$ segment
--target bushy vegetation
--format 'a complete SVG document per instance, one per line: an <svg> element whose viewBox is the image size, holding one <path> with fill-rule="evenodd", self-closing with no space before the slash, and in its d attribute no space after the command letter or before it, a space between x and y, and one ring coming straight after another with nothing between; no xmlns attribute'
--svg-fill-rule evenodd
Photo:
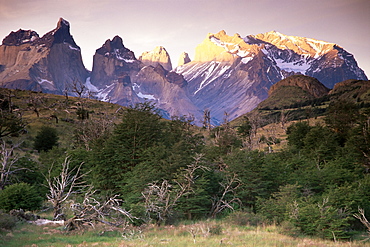
<svg viewBox="0 0 370 247"><path fill-rule="evenodd" d="M34 145L34 149L40 152L42 151L46 151L45 152L50 150L55 146L57 145L59 137L58 139L57 129L47 126L42 126L40 130L37 134L35 138Z"/></svg>
<svg viewBox="0 0 370 247"><path fill-rule="evenodd" d="M0 195L0 208L7 210L16 208L35 209L39 207L39 190L21 182L39 181L47 185L45 179L40 181L40 174L49 174L49 182L63 173L57 165L62 164L68 155L69 177L80 176L85 186L77 187L68 200L76 207L73 212L85 212L86 198L96 201L113 197L122 203L118 205L132 214L129 223L138 226L144 223L153 223L159 226L174 224L182 220L200 220L212 218L226 218L240 226L258 226L275 223L283 228L285 233L295 235L302 234L335 240L349 239L358 231L364 231L363 225L352 215L360 208L370 213L370 177L369 173L370 141L369 111L357 108L357 104L341 101L329 105L321 125L302 121L285 125L288 143L278 152L255 149L251 143L256 130L253 121L247 118L236 128L227 123L211 130L195 127L190 119L181 116L172 120L163 120L154 105L145 103L121 110L120 120L114 124L95 121L92 113L88 119L75 120L78 125L71 134L69 143L65 141L61 146L49 145L48 152L32 153L30 145L23 147L22 159L11 167L13 179L9 179ZM216 225L209 228L213 235L221 234L224 230ZM87 188L94 192L94 197L86 197ZM58 206L62 211L67 200L63 199ZM34 162L29 161L31 153L37 157ZM37 136L47 136L45 128ZM22 164L27 166L25 170L18 170ZM67 218L76 217L64 212ZM269 137L269 145L276 139ZM99 215L101 221L105 221L104 215ZM36 173L25 173L32 170ZM28 203L22 204L25 199Z"/></svg>
<svg viewBox="0 0 370 247"><path fill-rule="evenodd" d="M9 211L13 209L35 210L40 208L41 204L43 200L38 194L35 188L25 183L18 183L7 186L4 190L0 191L0 208Z"/></svg>

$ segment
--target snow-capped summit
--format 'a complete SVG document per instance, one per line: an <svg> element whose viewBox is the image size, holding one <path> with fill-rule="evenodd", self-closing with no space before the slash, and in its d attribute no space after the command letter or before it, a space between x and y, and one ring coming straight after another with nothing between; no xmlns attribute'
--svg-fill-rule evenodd
<svg viewBox="0 0 370 247"><path fill-rule="evenodd" d="M275 31L271 31L263 34L254 35L250 35L245 38L246 41L260 46L264 45L264 52L269 58L274 60L282 72L284 76L291 74L301 74L311 76L320 80L323 84L329 88L333 87L335 83L342 81L349 78L354 78L366 80L367 78L363 71L359 68L353 56L337 44L309 38L285 35Z"/></svg>
<svg viewBox="0 0 370 247"><path fill-rule="evenodd" d="M251 110L261 101L267 97L268 89L277 82L291 75L300 74L315 77L327 87L332 88L335 83L351 78L356 78L362 80L367 80L366 75L358 66L352 55L336 44L308 38L285 35L275 31L256 35L249 35L243 38L238 34L229 37L223 30L215 34L208 34L205 40L197 46L194 61L175 68L175 71L183 75L188 82L187 91L189 96L199 109L210 109L215 122L222 120L224 112L228 113L231 120Z"/></svg>
<svg viewBox="0 0 370 247"><path fill-rule="evenodd" d="M250 40L252 38L272 44L278 48L282 50L288 49L293 51L298 54L303 55L308 55L312 57L316 58L323 55L332 49L336 45L333 43L331 43L314 39L302 37L292 36L285 35L275 31L271 31L263 34L253 35L247 36L246 40Z"/></svg>

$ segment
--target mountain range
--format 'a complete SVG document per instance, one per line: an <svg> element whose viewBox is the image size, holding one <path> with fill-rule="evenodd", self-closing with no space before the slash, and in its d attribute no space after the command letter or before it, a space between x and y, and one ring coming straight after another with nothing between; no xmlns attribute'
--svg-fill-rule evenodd
<svg viewBox="0 0 370 247"><path fill-rule="evenodd" d="M0 48L0 87L31 90L57 94L76 94L76 87L83 91L85 97L92 95L97 99L127 106L147 100L154 101L165 117L188 115L194 117L196 124L201 125L205 110L209 111L214 125L220 124L225 114L232 120L250 111L268 97L269 90L278 82L293 75L303 75L315 78L326 88L333 88L338 83L349 79L360 80L368 80L352 55L339 45L309 38L288 36L275 31L243 37L237 34L229 37L224 30L214 34L207 34L205 39L195 49L195 58L191 61L187 53L182 53L177 67L173 68L170 56L164 47L158 46L152 51L145 52L138 57L129 49L125 47L121 37L117 36L107 40L94 54L92 71L88 71L83 64L80 48L76 43L70 33L70 22L60 18L55 29L40 37L35 31L21 29L5 37Z"/></svg>

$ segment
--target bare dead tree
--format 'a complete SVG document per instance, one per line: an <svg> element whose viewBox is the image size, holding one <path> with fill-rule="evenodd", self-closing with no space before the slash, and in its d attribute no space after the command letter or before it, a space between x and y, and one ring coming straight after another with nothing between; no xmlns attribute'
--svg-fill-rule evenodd
<svg viewBox="0 0 370 247"><path fill-rule="evenodd" d="M90 119L89 120L80 122L76 130L75 135L76 142L77 142L79 146L80 144L84 145L87 151L91 150L90 146L93 141L96 140L110 132L113 127L114 123L114 119L110 117L107 115L103 115L103 116L96 120Z"/></svg>
<svg viewBox="0 0 370 247"><path fill-rule="evenodd" d="M367 229L367 231L369 236L368 240L370 237L370 223L366 217L365 214L364 209L358 208L358 213L353 214L353 216L359 220L360 220L360 221Z"/></svg>
<svg viewBox="0 0 370 247"><path fill-rule="evenodd" d="M43 95L41 95L37 92L30 92L29 95L28 100L28 104L29 108L35 112L37 116L38 118L40 114L40 109L39 109L44 103L44 99Z"/></svg>
<svg viewBox="0 0 370 247"><path fill-rule="evenodd" d="M86 225L94 227L96 222L98 222L112 226L117 227L127 223L127 218L131 221L137 217L132 216L130 212L121 207L122 201L119 197L118 199L119 195L115 195L102 202L97 200L94 196L95 191L91 185L85 193L84 198L82 203L73 203L69 206L74 213L74 216L68 220L65 226L66 230L82 230Z"/></svg>
<svg viewBox="0 0 370 247"><path fill-rule="evenodd" d="M53 166L49 169L48 176L45 176L47 182L47 186L49 190L47 196L48 202L52 203L53 209L53 219L56 220L65 219L63 211L63 206L66 201L72 194L81 193L84 189L88 187L85 181L81 179L88 173L81 173L81 168L83 163L76 167L71 169L69 157L66 157L62 164L62 169L60 173L55 177L51 177L51 173L53 169Z"/></svg>
<svg viewBox="0 0 370 247"><path fill-rule="evenodd" d="M240 199L236 197L236 191L241 184L241 183L240 179L238 179L236 174L235 173L231 174L227 174L224 181L219 183L222 188L221 196L217 197L216 195L212 200L212 206L210 214L213 219L217 214L221 212L227 208L234 210L233 203L237 203L239 204L241 203ZM226 198L231 194L231 198L230 199Z"/></svg>
<svg viewBox="0 0 370 247"><path fill-rule="evenodd" d="M206 128L204 129L210 130L211 128L211 122L210 124L211 119L210 115L210 111L209 109L205 109L203 113L204 113L203 120L203 128Z"/></svg>
<svg viewBox="0 0 370 247"><path fill-rule="evenodd" d="M72 91L72 92L76 93L79 98L82 98L83 96L83 95L87 89L86 87L81 81L77 80L73 80L72 83L71 87Z"/></svg>
<svg viewBox="0 0 370 247"><path fill-rule="evenodd" d="M146 212L151 220L153 215L154 215L158 225L159 224L166 221L173 212L173 208L181 197L187 194L192 193L192 186L195 181L195 172L199 169L205 170L209 169L199 164L203 155L197 155L194 162L181 172L179 176L174 180L172 184L165 180L160 183L157 182L149 183L147 187L142 194L145 200L145 204Z"/></svg>
<svg viewBox="0 0 370 247"><path fill-rule="evenodd" d="M224 114L223 125L225 128L229 128L230 127L229 114L228 112L224 111Z"/></svg>
<svg viewBox="0 0 370 247"><path fill-rule="evenodd" d="M282 129L285 131L286 129L286 124L288 120L291 113L292 112L287 111L286 113L283 109L280 113L281 113L280 117L280 121Z"/></svg>
<svg viewBox="0 0 370 247"><path fill-rule="evenodd" d="M14 150L21 144L15 145L11 145L9 148L6 144L4 140L3 140L0 145L0 190L3 190L6 185L8 184L10 176L18 171L26 169L27 168L18 168L16 165L19 156L15 155Z"/></svg>
<svg viewBox="0 0 370 247"><path fill-rule="evenodd" d="M84 95L86 95L87 88L81 81L77 80L73 80L72 82L71 89L72 87L72 92L76 93L77 95L80 100L80 106L77 111L77 113L80 119L83 120L88 119L89 117L88 111L86 110L85 109Z"/></svg>
<svg viewBox="0 0 370 247"><path fill-rule="evenodd" d="M68 95L68 93L69 89L67 85L66 83L63 91L63 93L65 97L65 102L67 106L68 103L68 98L69 100Z"/></svg>

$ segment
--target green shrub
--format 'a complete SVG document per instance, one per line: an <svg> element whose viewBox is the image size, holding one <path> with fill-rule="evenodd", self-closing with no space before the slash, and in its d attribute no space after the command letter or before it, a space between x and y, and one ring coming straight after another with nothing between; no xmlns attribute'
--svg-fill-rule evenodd
<svg viewBox="0 0 370 247"><path fill-rule="evenodd" d="M59 138L57 134L57 130L54 128L46 126L43 126L36 136L35 139L34 145L34 149L40 151L48 151L58 144L58 142Z"/></svg>
<svg viewBox="0 0 370 247"><path fill-rule="evenodd" d="M17 183L19 184L14 184L6 187L4 190L0 192L0 208L9 211L13 209L19 209L21 208L25 210L35 210L41 207L42 199L38 194L37 190L32 186L28 184L24 183Z"/></svg>
<svg viewBox="0 0 370 247"><path fill-rule="evenodd" d="M0 213L0 229L5 229L9 230L15 227L17 220L17 218L5 213L1 212Z"/></svg>
<svg viewBox="0 0 370 247"><path fill-rule="evenodd" d="M333 207L327 199L323 199L323 202L312 202L302 203L299 209L299 212L296 219L293 219L293 223L300 228L303 233L309 235L315 235L323 238L336 240L337 239L346 239L350 238L349 227L349 214L344 209L340 209Z"/></svg>

